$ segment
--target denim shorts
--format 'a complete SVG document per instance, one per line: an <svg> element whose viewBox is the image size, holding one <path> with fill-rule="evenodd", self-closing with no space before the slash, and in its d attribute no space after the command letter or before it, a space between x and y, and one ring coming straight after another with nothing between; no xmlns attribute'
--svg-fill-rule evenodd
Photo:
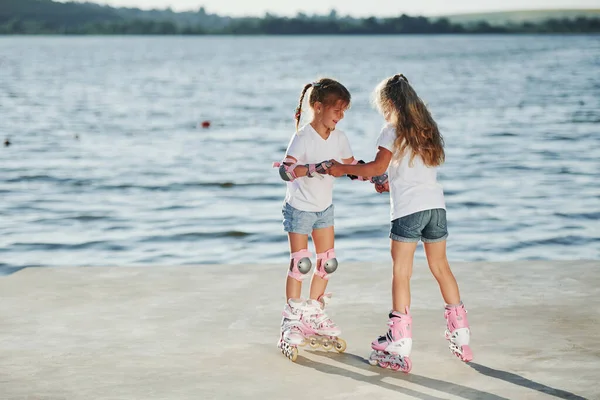
<svg viewBox="0 0 600 400"><path fill-rule="evenodd" d="M296 209L287 203L285 203L282 209L284 230L287 232L303 234L310 234L314 229L318 229L330 227L334 225L334 208L333 204L321 212L315 212L301 211Z"/></svg>
<svg viewBox="0 0 600 400"><path fill-rule="evenodd" d="M446 213L446 209L432 209L418 212L393 220L391 226L390 239L402 242L417 242L420 240L425 243L431 243L445 241L448 235Z"/></svg>

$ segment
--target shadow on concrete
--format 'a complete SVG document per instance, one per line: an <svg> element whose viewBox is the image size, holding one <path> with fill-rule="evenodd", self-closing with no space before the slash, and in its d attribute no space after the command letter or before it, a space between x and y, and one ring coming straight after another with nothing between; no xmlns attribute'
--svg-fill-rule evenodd
<svg viewBox="0 0 600 400"><path fill-rule="evenodd" d="M365 358L349 353L327 353L319 351L306 351L313 355L331 359L344 364L365 370L376 375L368 376L342 368L313 361L300 355L296 361L296 364L312 368L324 373L339 375L363 382L379 386L383 388L424 400L441 400L441 398L382 381L382 379L388 377L403 381L409 382L438 391L472 400L478 399L495 400L508 400L508 399L494 394L457 384L410 373L395 372L389 369L385 369L371 366Z"/></svg>
<svg viewBox="0 0 600 400"><path fill-rule="evenodd" d="M536 382L513 373L495 369L479 364L472 362L466 364L483 375L501 380L516 385L535 390L539 392L563 399L587 400L585 398L563 390L553 388Z"/></svg>

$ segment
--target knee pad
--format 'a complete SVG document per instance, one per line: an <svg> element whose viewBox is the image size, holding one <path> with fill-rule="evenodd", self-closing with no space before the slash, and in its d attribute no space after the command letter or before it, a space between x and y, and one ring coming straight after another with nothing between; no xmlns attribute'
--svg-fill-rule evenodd
<svg viewBox="0 0 600 400"><path fill-rule="evenodd" d="M312 267L312 263L310 257L313 255L306 249L296 252L291 254L290 267L289 266L288 276L296 280L301 282L306 278Z"/></svg>
<svg viewBox="0 0 600 400"><path fill-rule="evenodd" d="M330 274L336 271L338 266L338 262L335 256L334 249L330 249L324 253L317 254L317 267L315 270L315 274L316 274L323 279L328 280Z"/></svg>

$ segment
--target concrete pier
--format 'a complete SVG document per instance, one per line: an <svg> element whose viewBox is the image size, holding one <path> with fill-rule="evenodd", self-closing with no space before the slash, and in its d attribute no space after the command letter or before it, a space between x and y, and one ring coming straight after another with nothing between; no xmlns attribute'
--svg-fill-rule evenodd
<svg viewBox="0 0 600 400"><path fill-rule="evenodd" d="M484 263L455 263L451 266L458 280L472 328L473 363L464 364L451 354L444 338L443 303L436 283L424 263L416 263L412 282L413 308L413 370L409 375L366 364L372 339L386 331L387 312L390 308L391 265L386 261L359 264L341 263L328 288L335 294L328 313L341 328L348 347L344 354L301 348L296 364L288 360L276 348L284 296L285 265L204 265L184 267L153 266L149 267L29 268L0 278L0 400L183 399L535 399L600 399L600 261Z"/></svg>

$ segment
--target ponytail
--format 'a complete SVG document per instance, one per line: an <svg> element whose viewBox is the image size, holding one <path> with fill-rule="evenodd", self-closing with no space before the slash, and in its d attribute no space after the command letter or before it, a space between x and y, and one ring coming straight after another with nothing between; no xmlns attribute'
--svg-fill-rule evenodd
<svg viewBox="0 0 600 400"><path fill-rule="evenodd" d="M299 126L301 117L303 100L308 89L312 87L314 85L311 83L305 85L301 93L298 106L296 109L295 115L296 127L296 131L298 131Z"/></svg>

